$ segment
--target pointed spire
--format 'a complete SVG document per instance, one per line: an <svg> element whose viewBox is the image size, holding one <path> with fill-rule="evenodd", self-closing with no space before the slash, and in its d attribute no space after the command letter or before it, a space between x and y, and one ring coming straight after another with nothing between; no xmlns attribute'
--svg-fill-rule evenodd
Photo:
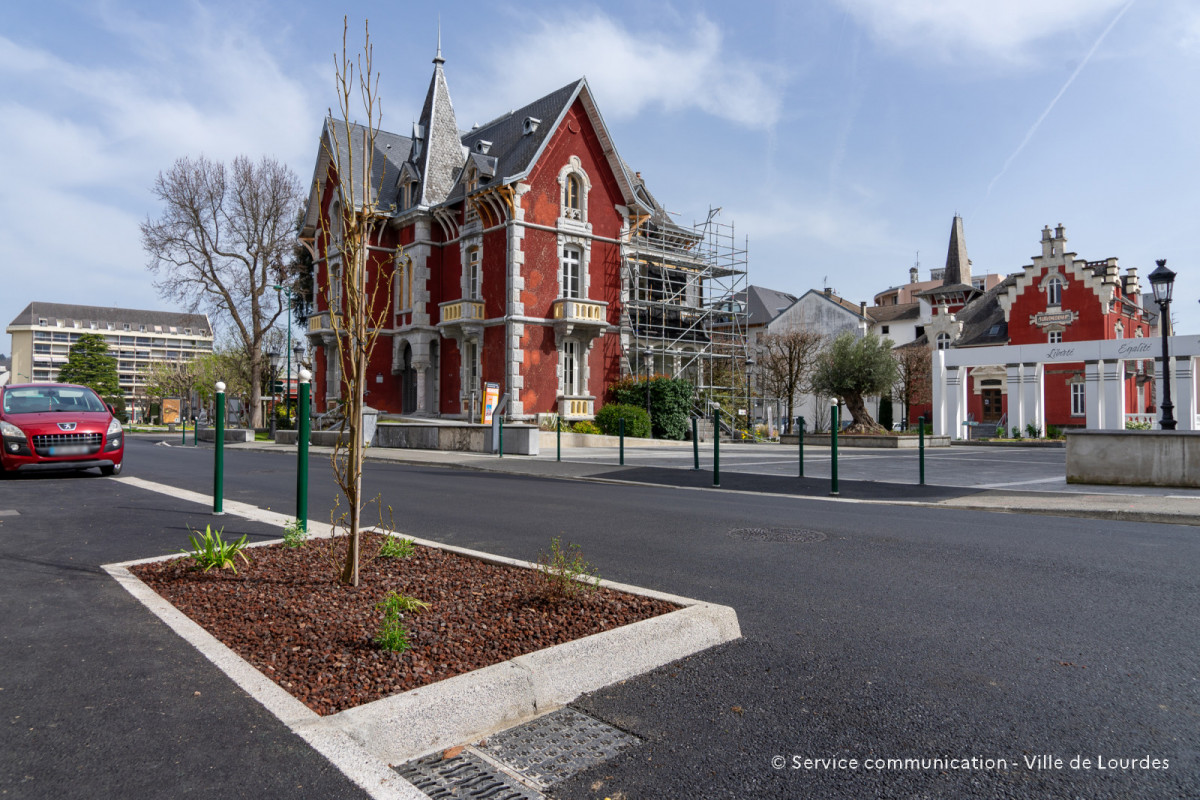
<svg viewBox="0 0 1200 800"><path fill-rule="evenodd" d="M439 65L443 64L445 60L442 56L441 47L441 32L440 13L439 15L438 24L437 47L436 55L432 63Z"/></svg>
<svg viewBox="0 0 1200 800"><path fill-rule="evenodd" d="M953 222L943 280L943 285L965 284L972 285L972 279L969 260L967 254L962 218L956 214Z"/></svg>
<svg viewBox="0 0 1200 800"><path fill-rule="evenodd" d="M414 141L413 162L421 178L421 205L437 205L444 201L453 187L456 171L463 166L462 147L455 115L443 67L444 60L441 55L439 22L438 51L433 62L435 66L423 108L414 132L414 138L421 140L420 146Z"/></svg>

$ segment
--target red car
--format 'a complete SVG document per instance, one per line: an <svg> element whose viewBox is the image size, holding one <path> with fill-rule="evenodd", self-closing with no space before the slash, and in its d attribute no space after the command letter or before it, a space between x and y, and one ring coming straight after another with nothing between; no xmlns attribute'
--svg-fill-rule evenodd
<svg viewBox="0 0 1200 800"><path fill-rule="evenodd" d="M112 410L91 388L67 384L46 383L0 386L0 478L18 472L45 470L74 470L96 468L105 476L118 474L122 468L124 444L123 428Z"/></svg>

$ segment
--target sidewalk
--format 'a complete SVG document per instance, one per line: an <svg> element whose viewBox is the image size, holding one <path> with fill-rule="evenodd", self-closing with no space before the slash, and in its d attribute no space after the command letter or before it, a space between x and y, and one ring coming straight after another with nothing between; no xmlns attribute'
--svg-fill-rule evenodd
<svg viewBox="0 0 1200 800"><path fill-rule="evenodd" d="M838 497L830 497L830 481L826 478L801 478L742 473L722 468L719 487L714 487L711 469L689 469L605 464L594 461L555 461L553 455L500 457L489 454L411 449L369 448L365 456L368 461L483 471L536 477L683 488L694 490L759 493L794 496L833 502L894 504L962 510L1031 514L1200 526L1200 493L1182 489L1176 494L1144 492L1135 487L1096 486L1093 491L1017 491L855 480L840 480ZM230 448L294 454L295 446L261 442L226 445ZM330 456L333 448L311 446L310 454Z"/></svg>

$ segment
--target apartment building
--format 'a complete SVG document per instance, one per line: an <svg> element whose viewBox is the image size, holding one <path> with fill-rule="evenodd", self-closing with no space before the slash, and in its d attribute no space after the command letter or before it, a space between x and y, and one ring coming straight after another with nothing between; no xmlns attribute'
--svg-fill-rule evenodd
<svg viewBox="0 0 1200 800"><path fill-rule="evenodd" d="M141 395L148 366L155 361L188 361L213 351L212 328L207 315L53 303L31 302L6 328L12 339L11 362L11 383L55 381L59 370L68 358L70 347L85 333L102 335L107 342L110 354L117 358L119 382L127 405L132 408L135 397Z"/></svg>

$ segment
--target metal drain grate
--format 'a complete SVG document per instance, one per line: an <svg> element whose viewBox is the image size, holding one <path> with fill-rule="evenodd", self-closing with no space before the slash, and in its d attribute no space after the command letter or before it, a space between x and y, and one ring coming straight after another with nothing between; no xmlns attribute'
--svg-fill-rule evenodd
<svg viewBox="0 0 1200 800"><path fill-rule="evenodd" d="M521 784L468 750L464 751L458 755L444 760L441 754L434 754L394 768L400 775L434 800L466 800L470 798L486 798L490 800L542 800L543 796L536 791Z"/></svg>
<svg viewBox="0 0 1200 800"><path fill-rule="evenodd" d="M570 708L564 708L490 737L479 749L544 789L589 767L607 760L626 747L639 743L639 739L592 717Z"/></svg>
<svg viewBox="0 0 1200 800"><path fill-rule="evenodd" d="M810 543L824 541L828 538L824 532L807 529L766 528L738 528L730 531L730 536L750 541L777 542Z"/></svg>

